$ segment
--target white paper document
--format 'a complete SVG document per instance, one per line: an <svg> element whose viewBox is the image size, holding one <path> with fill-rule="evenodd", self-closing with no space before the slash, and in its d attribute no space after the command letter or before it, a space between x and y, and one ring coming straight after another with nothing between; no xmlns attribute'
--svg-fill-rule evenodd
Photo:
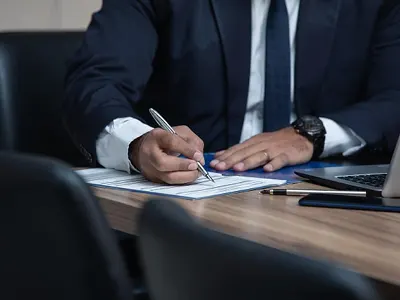
<svg viewBox="0 0 400 300"><path fill-rule="evenodd" d="M89 185L104 187L121 189L145 193L177 197L189 199L199 199L246 191L284 184L287 181L279 180L239 176L226 176L216 173L210 173L216 183L211 182L203 176L193 183L185 185L169 185L152 183L139 174L134 175L119 171L108 169L94 168L76 171Z"/></svg>

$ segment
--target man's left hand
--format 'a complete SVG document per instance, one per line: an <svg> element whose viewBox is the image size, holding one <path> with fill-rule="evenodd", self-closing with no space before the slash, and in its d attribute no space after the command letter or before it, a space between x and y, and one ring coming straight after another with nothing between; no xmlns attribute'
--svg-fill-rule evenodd
<svg viewBox="0 0 400 300"><path fill-rule="evenodd" d="M215 169L221 171L227 170L232 168L236 171L244 171L262 166L266 172L270 172L275 171L285 166L305 163L311 160L313 153L313 146L311 142L296 132L292 127L289 127L278 131L269 133L262 133L255 136L240 144L234 146L224 151L217 152L214 159L210 164Z"/></svg>

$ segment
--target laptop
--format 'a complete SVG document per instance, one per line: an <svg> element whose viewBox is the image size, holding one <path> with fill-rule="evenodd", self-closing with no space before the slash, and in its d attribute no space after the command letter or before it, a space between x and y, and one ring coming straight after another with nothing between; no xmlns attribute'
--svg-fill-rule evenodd
<svg viewBox="0 0 400 300"><path fill-rule="evenodd" d="M373 196L392 198L400 197L400 137L399 139L390 164L391 165L375 165L353 166L332 167L311 169L299 170L294 172L299 176L310 180L313 182L336 189L357 190L364 190L368 193Z"/></svg>

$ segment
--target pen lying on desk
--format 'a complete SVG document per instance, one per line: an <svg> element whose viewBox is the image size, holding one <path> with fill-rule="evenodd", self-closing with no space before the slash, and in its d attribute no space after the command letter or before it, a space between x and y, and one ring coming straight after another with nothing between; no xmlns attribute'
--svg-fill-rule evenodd
<svg viewBox="0 0 400 300"><path fill-rule="evenodd" d="M329 195L353 196L366 197L367 195L366 191L355 191L333 190L318 190L298 189L268 189L260 191L261 194L276 195L297 196L303 196L312 194Z"/></svg>

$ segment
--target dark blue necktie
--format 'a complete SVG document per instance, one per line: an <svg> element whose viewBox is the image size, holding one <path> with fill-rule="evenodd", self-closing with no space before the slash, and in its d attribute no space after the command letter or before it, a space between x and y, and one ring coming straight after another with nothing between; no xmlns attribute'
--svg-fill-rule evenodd
<svg viewBox="0 0 400 300"><path fill-rule="evenodd" d="M291 101L290 94L290 55L289 20L285 0L271 0L270 8L268 14L266 36L266 54L265 87L264 110L264 132L274 131L286 127L290 124Z"/></svg>

